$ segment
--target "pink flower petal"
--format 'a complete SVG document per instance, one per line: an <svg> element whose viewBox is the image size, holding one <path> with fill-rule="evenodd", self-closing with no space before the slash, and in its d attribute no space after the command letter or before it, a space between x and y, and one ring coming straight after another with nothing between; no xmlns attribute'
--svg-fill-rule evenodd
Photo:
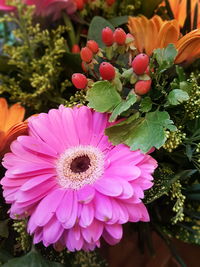
<svg viewBox="0 0 200 267"><path fill-rule="evenodd" d="M80 219L79 224L81 227L88 227L92 222L94 218L94 210L93 203L88 203L90 204L84 204L82 208L81 215Z"/></svg>
<svg viewBox="0 0 200 267"><path fill-rule="evenodd" d="M95 198L95 203L94 203L96 208L95 211L95 216L98 220L103 221L109 221L112 217L112 206L110 201L108 197L101 195L98 193L96 193Z"/></svg>
<svg viewBox="0 0 200 267"><path fill-rule="evenodd" d="M77 193L78 201L81 203L85 203L85 204L90 202L94 197L95 193L95 189L91 186L90 185L86 186L82 187L84 188L79 189Z"/></svg>
<svg viewBox="0 0 200 267"><path fill-rule="evenodd" d="M36 244L42 241L43 239L43 232L41 228L38 228L34 234L34 236L33 243Z"/></svg>
<svg viewBox="0 0 200 267"><path fill-rule="evenodd" d="M44 226L43 231L43 240L46 242L51 243L49 244L56 243L58 241L64 230L64 229L58 220L54 217Z"/></svg>
<svg viewBox="0 0 200 267"><path fill-rule="evenodd" d="M27 152L31 152L27 155L31 155L29 154L32 153L35 155L42 157L48 157L57 158L58 157L58 153L50 146L46 143L35 138L31 136L22 136L18 137L17 141L25 148ZM37 158L39 158L38 156Z"/></svg>
<svg viewBox="0 0 200 267"><path fill-rule="evenodd" d="M46 174L38 176L37 176L33 178L28 180L21 186L20 190L23 191L27 191L32 189L37 186L39 186L43 183L48 181L49 182L48 180L55 181L55 178L53 174ZM54 179L51 179L52 178L54 177ZM55 184L56 186L56 181Z"/></svg>
<svg viewBox="0 0 200 267"><path fill-rule="evenodd" d="M116 178L116 180L115 180L111 178L102 178L98 180L94 183L94 185L95 189L99 192L105 195L110 196L118 196L122 193L123 189L121 185Z"/></svg>
<svg viewBox="0 0 200 267"><path fill-rule="evenodd" d="M64 196L62 200L62 201L58 207L56 211L56 215L58 219L61 223L65 223L70 218L73 208L74 201L73 198L74 195L72 190L64 190Z"/></svg>
<svg viewBox="0 0 200 267"><path fill-rule="evenodd" d="M79 136L76 130L76 121L74 117L74 113L72 109L68 108L64 108L66 109L61 110L61 113L63 125L63 131L65 135L66 140L68 141L68 145L71 146L77 146L80 144L79 140Z"/></svg>
<svg viewBox="0 0 200 267"><path fill-rule="evenodd" d="M105 230L104 229L103 235L102 235L105 240L108 244L113 245L117 244L120 240L119 239L115 239Z"/></svg>
<svg viewBox="0 0 200 267"><path fill-rule="evenodd" d="M69 228L73 227L76 221L78 209L77 196L76 192L69 190L70 191L66 191L63 200L60 205L56 212L56 214L58 219L62 224L65 229L69 229Z"/></svg>
<svg viewBox="0 0 200 267"><path fill-rule="evenodd" d="M84 241L81 235L80 235L79 239L76 238L76 234L75 233L74 228L73 228L69 230L68 233L66 242L68 243L71 248L71 251L80 250L82 249L84 242Z"/></svg>
<svg viewBox="0 0 200 267"><path fill-rule="evenodd" d="M129 218L129 215L125 205L124 205L118 201L114 199L111 200L113 213L112 220L107 222L109 223L107 224L113 224L118 223L122 224L128 222Z"/></svg>
<svg viewBox="0 0 200 267"><path fill-rule="evenodd" d="M141 169L140 171L139 167L133 165L132 167L129 163L129 165L120 165L120 167L118 163L118 165L111 165L111 167L106 170L106 176L115 177L122 177L128 181L129 181L133 180L137 178L141 175Z"/></svg>
<svg viewBox="0 0 200 267"><path fill-rule="evenodd" d="M93 243L97 242L102 234L103 230L103 225L102 223L97 221L98 220L94 220L92 224L86 228L82 228L82 234L85 240L89 243Z"/></svg>
<svg viewBox="0 0 200 267"><path fill-rule="evenodd" d="M51 126L48 115L43 113L39 115L35 117L31 117L29 120L29 123L30 133L46 143L55 150L59 153L62 153L63 151L63 147L61 142L60 144L59 138L58 140L52 131L50 131L51 127Z"/></svg>
<svg viewBox="0 0 200 267"><path fill-rule="evenodd" d="M19 190L17 194L16 192L15 198L17 203L22 203L28 201L37 197L41 196L42 199L45 195L49 194L52 189L56 189L55 185L55 181L54 180L48 183L45 183L39 186L39 190L32 190L28 192L26 192Z"/></svg>
<svg viewBox="0 0 200 267"><path fill-rule="evenodd" d="M75 117L76 121L76 127L78 134L80 142L82 145L86 145L90 144L90 142L92 134L92 114L91 110L84 106L81 107L77 108L76 109Z"/></svg>
<svg viewBox="0 0 200 267"><path fill-rule="evenodd" d="M63 199L65 191L62 189L56 189L50 193L44 198L42 199L37 208L32 216L34 218L35 222L38 226L44 226L52 217L55 214L56 210L61 203L61 202Z"/></svg>
<svg viewBox="0 0 200 267"><path fill-rule="evenodd" d="M118 240L122 238L122 226L119 224L115 224L111 225L107 225L106 224L105 229L109 234L109 235L113 237L113 238Z"/></svg>

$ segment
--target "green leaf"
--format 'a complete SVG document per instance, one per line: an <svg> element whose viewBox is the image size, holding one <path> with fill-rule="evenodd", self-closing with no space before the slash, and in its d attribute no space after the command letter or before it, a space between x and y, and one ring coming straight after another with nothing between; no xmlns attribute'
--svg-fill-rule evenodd
<svg viewBox="0 0 200 267"><path fill-rule="evenodd" d="M62 267L63 265L59 263L49 261L43 258L37 251L33 250L24 256L17 258L12 259L10 260L6 263L1 266L3 267Z"/></svg>
<svg viewBox="0 0 200 267"><path fill-rule="evenodd" d="M131 116L129 119L106 129L106 135L108 135L110 141L115 145L123 143L129 146L131 150L135 150L139 149L145 153L149 151L152 147L156 147L158 149L165 143L166 139L165 133L165 129L175 130L175 126L173 125L173 121L170 120L169 114L165 111L161 112L156 110L155 112L151 112L147 114L144 118L135 118Z"/></svg>
<svg viewBox="0 0 200 267"><path fill-rule="evenodd" d="M101 112L111 112L121 101L121 97L117 91L116 90L114 85L108 81L99 81L95 83L94 83L92 87L87 92L87 93L86 97L89 102L88 106L95 109L96 111Z"/></svg>
<svg viewBox="0 0 200 267"><path fill-rule="evenodd" d="M193 88L192 84L188 82L184 81L182 81L182 83L181 81L179 85L181 90L185 91L189 94L190 94Z"/></svg>
<svg viewBox="0 0 200 267"><path fill-rule="evenodd" d="M193 185L187 188L186 191L186 192L193 193L200 193L200 184L193 184Z"/></svg>
<svg viewBox="0 0 200 267"><path fill-rule="evenodd" d="M95 40L101 48L105 47L105 45L102 41L101 37L102 29L106 27L108 27L112 29L113 30L115 29L113 25L107 20L102 17L98 16L95 16L92 20L90 24L90 25L88 33L88 40Z"/></svg>
<svg viewBox="0 0 200 267"><path fill-rule="evenodd" d="M174 63L174 60L177 54L177 51L174 45L175 44L170 44L165 48L159 48L155 50L154 51L153 56L156 60L159 65L158 72L163 72L167 69L171 67Z"/></svg>
<svg viewBox="0 0 200 267"><path fill-rule="evenodd" d="M187 146L186 144L186 154L190 162L192 160L193 152L191 147L192 146L188 144Z"/></svg>
<svg viewBox="0 0 200 267"><path fill-rule="evenodd" d="M126 101L122 100L122 102L117 105L113 111L109 120L111 122L115 121L118 116L125 111L127 111L137 100L137 98L135 94L131 93L129 93L129 96L128 94Z"/></svg>
<svg viewBox="0 0 200 267"><path fill-rule="evenodd" d="M121 77L126 79L129 80L130 80L130 79L133 74L133 68L128 68L130 69L124 69L123 73L122 73Z"/></svg>
<svg viewBox="0 0 200 267"><path fill-rule="evenodd" d="M115 17L110 19L109 21L114 27L118 27L119 26L127 23L128 21L128 16L118 16L120 17Z"/></svg>
<svg viewBox="0 0 200 267"><path fill-rule="evenodd" d="M181 82L186 81L186 77L183 67L176 65L176 71L178 75L179 81Z"/></svg>
<svg viewBox="0 0 200 267"><path fill-rule="evenodd" d="M159 167L161 168L156 169L154 175L154 185L151 189L146 192L145 193L145 197L144 202L147 204L152 202L159 198L165 194L169 191L171 186L175 181L186 178L190 177L194 174L194 170L188 169L190 170L186 170L176 173L176 174L168 168L164 167L165 168Z"/></svg>
<svg viewBox="0 0 200 267"><path fill-rule="evenodd" d="M7 238L9 234L8 227L8 225L9 219L5 219L7 220L0 221L0 236L3 237Z"/></svg>
<svg viewBox="0 0 200 267"><path fill-rule="evenodd" d="M4 263L11 259L12 258L14 257L7 251L8 250L2 249L0 251L0 264L3 263Z"/></svg>
<svg viewBox="0 0 200 267"><path fill-rule="evenodd" d="M143 75L139 75L138 78L140 80L145 80L143 81L150 80L151 79L149 75L145 74L141 74Z"/></svg>
<svg viewBox="0 0 200 267"><path fill-rule="evenodd" d="M169 93L169 94L167 98L169 104L173 105L177 105L183 102L188 100L189 98L189 96L187 92L180 89L175 89L173 90Z"/></svg>
<svg viewBox="0 0 200 267"><path fill-rule="evenodd" d="M140 110L143 112L149 112L151 110L152 106L152 102L150 97L146 97L142 99L140 106Z"/></svg>

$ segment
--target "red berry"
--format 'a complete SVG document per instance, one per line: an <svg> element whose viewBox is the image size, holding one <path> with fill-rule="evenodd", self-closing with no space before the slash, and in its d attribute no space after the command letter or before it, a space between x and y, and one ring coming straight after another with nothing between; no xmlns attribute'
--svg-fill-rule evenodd
<svg viewBox="0 0 200 267"><path fill-rule="evenodd" d="M88 63L86 63L83 61L82 60L81 66L83 71L86 72L88 71L87 64Z"/></svg>
<svg viewBox="0 0 200 267"><path fill-rule="evenodd" d="M91 40L87 41L87 47L95 54L99 51L99 47L97 43L97 42L94 41L94 40Z"/></svg>
<svg viewBox="0 0 200 267"><path fill-rule="evenodd" d="M74 44L71 50L73 54L74 53L80 53L80 48L78 44Z"/></svg>
<svg viewBox="0 0 200 267"><path fill-rule="evenodd" d="M126 36L126 43L130 43L134 41L134 39L133 34L132 36L129 32Z"/></svg>
<svg viewBox="0 0 200 267"><path fill-rule="evenodd" d="M85 47L81 49L80 55L82 60L88 63L91 62L92 58L93 58L93 54L91 50L87 47Z"/></svg>
<svg viewBox="0 0 200 267"><path fill-rule="evenodd" d="M100 64L99 73L100 71L100 76L101 76L103 80L109 80L109 81L114 79L115 75L115 70L113 66L109 63L105 62L103 62Z"/></svg>
<svg viewBox="0 0 200 267"><path fill-rule="evenodd" d="M140 53L142 54L137 55L132 62L132 67L134 72L138 75L140 75L144 73L148 66L149 62L149 58L146 54Z"/></svg>
<svg viewBox="0 0 200 267"><path fill-rule="evenodd" d="M139 95L143 95L149 92L150 91L151 83L153 81L149 80L147 80L145 81L142 80L138 81L135 85L135 93Z"/></svg>
<svg viewBox="0 0 200 267"><path fill-rule="evenodd" d="M112 45L114 41L113 32L109 27L107 27L103 29L102 32L102 39L103 43L107 46L111 46Z"/></svg>
<svg viewBox="0 0 200 267"><path fill-rule="evenodd" d="M80 73L76 73L72 75L72 82L74 86L78 89L85 89L87 85L88 82L86 76Z"/></svg>
<svg viewBox="0 0 200 267"><path fill-rule="evenodd" d="M121 28L117 28L114 33L113 35L114 37L114 41L119 45L124 45L126 40L126 35L125 31Z"/></svg>
<svg viewBox="0 0 200 267"><path fill-rule="evenodd" d="M75 4L76 4L78 10L82 10L84 8L84 4L85 4L83 0L75 0Z"/></svg>
<svg viewBox="0 0 200 267"><path fill-rule="evenodd" d="M112 6L115 2L117 0L106 0L107 5Z"/></svg>

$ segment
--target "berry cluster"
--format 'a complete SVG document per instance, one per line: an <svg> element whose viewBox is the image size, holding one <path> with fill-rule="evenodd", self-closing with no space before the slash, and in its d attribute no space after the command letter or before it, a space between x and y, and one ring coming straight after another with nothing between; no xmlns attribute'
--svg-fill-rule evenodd
<svg viewBox="0 0 200 267"><path fill-rule="evenodd" d="M125 87L129 89L135 94L140 95L144 95L148 93L151 87L151 82L149 67L149 57L143 53L136 55L136 50L133 45L133 39L132 35L126 33L122 28L118 28L113 31L108 26L102 30L102 40L106 47L102 50L94 40L89 40L86 45L86 46L81 49L80 54L82 61L82 68L85 73L91 78L87 79L85 75L78 73L73 74L72 78L72 82L74 86L78 89L86 89L90 87L93 82L100 80L107 80L114 84L114 85L118 86L117 90L120 91ZM125 63L120 66L118 58L123 57Z"/></svg>
<svg viewBox="0 0 200 267"><path fill-rule="evenodd" d="M120 46L125 45L127 36L125 32L122 28L117 28L114 32L108 27L107 27L102 30L102 39L103 43L107 46L112 46L114 42L115 43Z"/></svg>
<svg viewBox="0 0 200 267"><path fill-rule="evenodd" d="M132 62L132 67L135 74L138 75L149 74L149 57L145 54L141 53L134 58ZM148 93L151 87L151 79L147 79L149 80L140 80L135 83L135 87L134 89L136 94L140 95L144 95L144 94Z"/></svg>

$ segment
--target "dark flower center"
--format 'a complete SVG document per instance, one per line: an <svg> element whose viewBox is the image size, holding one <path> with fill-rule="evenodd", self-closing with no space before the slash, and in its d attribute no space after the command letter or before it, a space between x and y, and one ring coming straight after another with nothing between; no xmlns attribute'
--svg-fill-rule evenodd
<svg viewBox="0 0 200 267"><path fill-rule="evenodd" d="M76 159L73 159L71 163L70 168L74 173L80 173L85 172L88 168L89 170L90 164L90 158L86 155L82 156L81 156L74 158Z"/></svg>

